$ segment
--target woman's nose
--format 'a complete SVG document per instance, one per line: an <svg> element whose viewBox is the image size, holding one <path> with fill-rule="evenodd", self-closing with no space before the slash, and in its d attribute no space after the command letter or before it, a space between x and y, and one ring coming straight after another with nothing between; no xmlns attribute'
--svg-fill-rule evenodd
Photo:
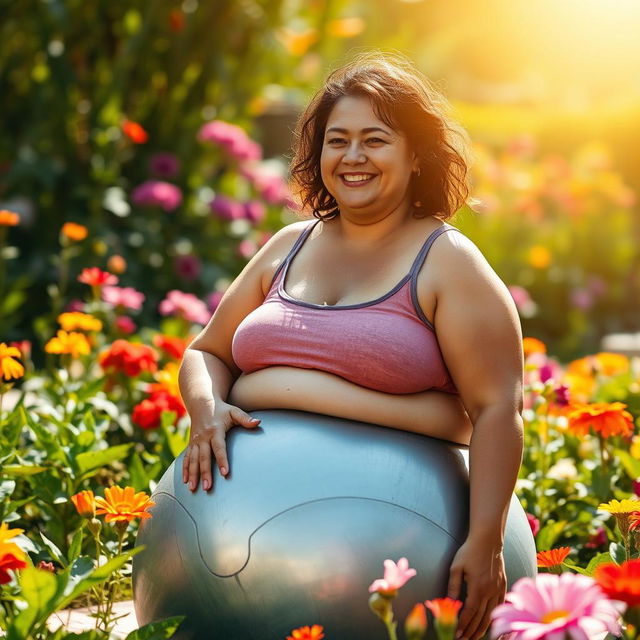
<svg viewBox="0 0 640 640"><path fill-rule="evenodd" d="M344 162L351 164L360 164L366 162L366 157L362 149L359 144L354 141L346 150L344 156Z"/></svg>

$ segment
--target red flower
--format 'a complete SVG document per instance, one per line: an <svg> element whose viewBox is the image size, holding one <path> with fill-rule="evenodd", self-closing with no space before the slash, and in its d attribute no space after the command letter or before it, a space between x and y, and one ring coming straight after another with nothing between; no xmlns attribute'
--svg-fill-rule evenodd
<svg viewBox="0 0 640 640"><path fill-rule="evenodd" d="M624 562L619 566L615 564L603 564L597 567L593 577L601 588L609 598L625 602L629 607L640 606L640 559L633 559Z"/></svg>
<svg viewBox="0 0 640 640"><path fill-rule="evenodd" d="M169 357L177 360L181 359L186 348L193 338L189 337L185 339L179 337L160 334L154 336L153 341L154 345L165 353Z"/></svg>
<svg viewBox="0 0 640 640"><path fill-rule="evenodd" d="M108 272L102 270L96 267L91 268L84 268L80 275L78 277L78 281L92 286L114 285L118 283L118 277Z"/></svg>
<svg viewBox="0 0 640 640"><path fill-rule="evenodd" d="M178 419L185 415L186 410L181 400L163 389L159 389L150 394L151 395L133 408L132 421L143 429L151 429L158 428L161 423L161 418L164 411L176 413Z"/></svg>
<svg viewBox="0 0 640 640"><path fill-rule="evenodd" d="M158 353L151 347L146 345L131 343L123 339L118 339L105 351L100 354L99 358L99 362L102 368L108 372L120 372L130 377L135 377L144 372L155 372L157 369Z"/></svg>
<svg viewBox="0 0 640 640"><path fill-rule="evenodd" d="M147 142L148 138L148 135L141 125L133 121L125 120L122 125L122 129L125 135L135 143L140 144Z"/></svg>
<svg viewBox="0 0 640 640"><path fill-rule="evenodd" d="M571 550L569 547L562 547L545 551L541 551L537 553L537 566L547 568L555 567L561 565L569 554Z"/></svg>
<svg viewBox="0 0 640 640"><path fill-rule="evenodd" d="M169 19L170 28L175 32L179 32L183 30L185 23L185 18L183 13L179 9L175 9L170 12Z"/></svg>
<svg viewBox="0 0 640 640"><path fill-rule="evenodd" d="M287 636L287 640L321 640L325 637L323 631L323 627L320 625L314 625L312 626L306 626L293 630L291 636Z"/></svg>
<svg viewBox="0 0 640 640"><path fill-rule="evenodd" d="M11 575L7 572L10 570L15 570L24 568L28 565L25 561L17 557L11 553L5 553L0 558L0 584L5 584L11 581Z"/></svg>

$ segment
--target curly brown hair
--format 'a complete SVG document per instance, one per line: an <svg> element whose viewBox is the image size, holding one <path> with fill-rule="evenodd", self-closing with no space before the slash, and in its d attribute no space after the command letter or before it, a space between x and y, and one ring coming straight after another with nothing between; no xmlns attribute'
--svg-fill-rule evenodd
<svg viewBox="0 0 640 640"><path fill-rule="evenodd" d="M468 168L471 156L468 136L465 130L447 114L452 109L445 98L409 60L397 54L370 52L358 56L351 62L333 71L299 118L296 127L290 173L294 189L300 198L303 210L311 210L315 218L328 219L339 215L338 205L323 183L320 171L320 160L327 120L336 102L343 96L365 96L370 99L375 113L388 126L405 134L413 151L419 158L420 176L413 172L410 185L412 198L421 216L432 216L445 220L453 216L469 197Z"/></svg>

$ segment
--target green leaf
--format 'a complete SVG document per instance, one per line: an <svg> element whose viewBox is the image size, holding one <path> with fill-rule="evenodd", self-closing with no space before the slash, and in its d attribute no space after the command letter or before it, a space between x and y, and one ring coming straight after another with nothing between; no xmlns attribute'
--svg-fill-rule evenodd
<svg viewBox="0 0 640 640"><path fill-rule="evenodd" d="M40 531L40 536L42 540L49 552L53 560L60 564L64 564L62 559L63 555L59 548L50 540L46 537L42 531Z"/></svg>
<svg viewBox="0 0 640 640"><path fill-rule="evenodd" d="M162 620L150 623L133 631L127 635L126 640L164 640L172 637L177 629L186 616L174 616Z"/></svg>
<svg viewBox="0 0 640 640"><path fill-rule="evenodd" d="M634 480L640 478L640 460L635 459L626 451L619 449L615 449L614 453L631 479Z"/></svg>
<svg viewBox="0 0 640 640"><path fill-rule="evenodd" d="M69 562L74 562L80 555L82 546L83 536L83 527L79 527L76 531L73 537L70 545L69 550L68 556Z"/></svg>
<svg viewBox="0 0 640 640"><path fill-rule="evenodd" d="M137 452L134 452L128 465L128 469L130 476L129 481L136 491L148 490L149 486L149 478L145 470L140 457Z"/></svg>
<svg viewBox="0 0 640 640"><path fill-rule="evenodd" d="M626 553L624 545L618 543L612 542L609 548L609 553L613 561L614 562L619 565L626 561Z"/></svg>
<svg viewBox="0 0 640 640"><path fill-rule="evenodd" d="M567 522L563 520L564 521L550 522L541 529L536 537L536 545L539 550L547 550L551 549L556 541L565 530Z"/></svg>
<svg viewBox="0 0 640 640"><path fill-rule="evenodd" d="M613 562L613 558L609 552L600 553L591 559L586 569L587 575L591 576L599 565Z"/></svg>
<svg viewBox="0 0 640 640"><path fill-rule="evenodd" d="M84 452L76 456L75 462L80 474L102 467L114 461L124 459L133 445L134 444L130 443L110 447L98 451Z"/></svg>
<svg viewBox="0 0 640 640"><path fill-rule="evenodd" d="M188 444L188 440L175 430L173 425L175 420L175 412L163 412L161 419L162 420L161 429L165 436L170 452L174 458L178 457Z"/></svg>
<svg viewBox="0 0 640 640"><path fill-rule="evenodd" d="M10 476L29 476L37 474L47 470L47 467L40 466L34 465L7 465L2 468L3 474Z"/></svg>

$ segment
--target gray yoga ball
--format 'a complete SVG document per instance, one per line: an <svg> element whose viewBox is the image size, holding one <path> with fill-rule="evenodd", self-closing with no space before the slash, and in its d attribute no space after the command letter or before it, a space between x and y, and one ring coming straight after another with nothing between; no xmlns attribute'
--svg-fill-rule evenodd
<svg viewBox="0 0 640 640"><path fill-rule="evenodd" d="M176 637L181 639L236 640L282 640L296 627L321 623L327 640L387 638L384 626L368 608L368 585L383 574L383 560L406 557L418 573L401 590L393 605L400 625L416 601L446 596L449 566L468 529L468 476L466 447L404 431L286 409L253 412L262 422L256 430L234 428L226 436L231 472L226 480L216 472L213 490L191 493L182 481L182 454L167 470L153 494L153 517L141 523L136 543L146 547L133 561L133 584L136 615L140 625L180 613L187 616ZM536 548L525 513L514 494L510 505L504 552L509 586L521 577L536 575Z"/></svg>

